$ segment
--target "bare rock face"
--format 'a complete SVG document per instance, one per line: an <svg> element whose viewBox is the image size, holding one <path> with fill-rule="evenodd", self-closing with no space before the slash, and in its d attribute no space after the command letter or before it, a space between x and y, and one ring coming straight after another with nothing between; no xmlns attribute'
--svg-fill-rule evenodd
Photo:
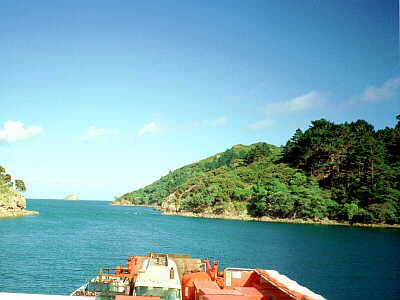
<svg viewBox="0 0 400 300"><path fill-rule="evenodd" d="M175 193L172 193L162 202L161 207L163 211L170 212L176 212L178 208L179 204L179 200L176 196Z"/></svg>
<svg viewBox="0 0 400 300"><path fill-rule="evenodd" d="M26 207L26 202L25 198L21 195L19 193L17 198L16 196L15 202L18 209L25 209Z"/></svg>
<svg viewBox="0 0 400 300"><path fill-rule="evenodd" d="M26 211L26 201L24 197L16 191L10 187L3 185L0 190L0 217L17 217L38 214L37 212L31 211Z"/></svg>
<svg viewBox="0 0 400 300"><path fill-rule="evenodd" d="M123 199L122 199L119 204L119 205L124 206L128 206L133 204L128 200L124 199Z"/></svg>
<svg viewBox="0 0 400 300"><path fill-rule="evenodd" d="M72 194L67 196L62 200L80 200L80 198L76 195Z"/></svg>

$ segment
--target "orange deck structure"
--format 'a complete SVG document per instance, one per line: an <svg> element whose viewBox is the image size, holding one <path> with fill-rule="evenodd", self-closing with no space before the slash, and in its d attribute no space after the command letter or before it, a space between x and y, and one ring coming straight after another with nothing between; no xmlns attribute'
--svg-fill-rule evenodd
<svg viewBox="0 0 400 300"><path fill-rule="evenodd" d="M325 298L311 291L303 286L274 270L231 268L227 268L223 271L219 270L219 265L217 261L210 262L207 258L203 260L191 258L187 255L169 254L160 254L162 259L173 260L178 269L181 286L179 298L170 298L142 296L135 296L135 284L140 272L144 273L143 268L144 262L150 257L157 257L157 254L148 253L147 256L137 256L127 257L127 266L118 266L114 269L105 268L100 271L97 281L98 290L91 290L81 289L76 291L73 295L80 296L97 296L101 297L103 289L100 287L104 283L118 283L114 289L114 299L108 295L105 299L128 300L158 300L171 299L194 300L291 300L324 300ZM175 276L171 268L171 280Z"/></svg>

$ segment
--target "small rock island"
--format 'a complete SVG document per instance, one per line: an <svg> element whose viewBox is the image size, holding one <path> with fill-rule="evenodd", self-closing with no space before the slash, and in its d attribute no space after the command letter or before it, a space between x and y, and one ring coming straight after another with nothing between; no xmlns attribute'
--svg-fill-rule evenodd
<svg viewBox="0 0 400 300"><path fill-rule="evenodd" d="M77 195L71 194L67 196L62 200L80 200L80 199Z"/></svg>

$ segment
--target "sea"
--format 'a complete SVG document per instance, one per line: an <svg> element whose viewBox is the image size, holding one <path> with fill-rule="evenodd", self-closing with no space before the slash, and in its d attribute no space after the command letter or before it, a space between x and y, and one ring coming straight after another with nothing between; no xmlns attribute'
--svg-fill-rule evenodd
<svg viewBox="0 0 400 300"><path fill-rule="evenodd" d="M100 268L125 264L127 256L144 255L148 252L183 253L196 257L219 261L222 268L231 267L274 269L328 299L400 299L400 229L392 229L281 223L194 218L174 216L163 216L160 212L148 207L134 207L112 206L106 201L76 201L27 199L27 209L39 211L40 215L18 218L0 219L0 292L38 293L68 295L98 273Z"/></svg>

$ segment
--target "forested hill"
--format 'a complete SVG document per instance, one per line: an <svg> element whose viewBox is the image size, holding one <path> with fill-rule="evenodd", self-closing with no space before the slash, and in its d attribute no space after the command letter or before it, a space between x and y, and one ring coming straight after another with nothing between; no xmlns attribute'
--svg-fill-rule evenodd
<svg viewBox="0 0 400 300"><path fill-rule="evenodd" d="M248 146L236 145L226 151L171 172L157 181L143 188L123 195L115 199L114 204L159 204L163 209L184 212L223 214L246 214L256 217L320 219L366 223L400 223L400 115L397 122L396 128L387 128L375 131L373 126L362 120L350 123L336 124L323 119L312 122L310 128L304 132L297 130L291 140L283 147L278 147L264 143L259 143Z"/></svg>

